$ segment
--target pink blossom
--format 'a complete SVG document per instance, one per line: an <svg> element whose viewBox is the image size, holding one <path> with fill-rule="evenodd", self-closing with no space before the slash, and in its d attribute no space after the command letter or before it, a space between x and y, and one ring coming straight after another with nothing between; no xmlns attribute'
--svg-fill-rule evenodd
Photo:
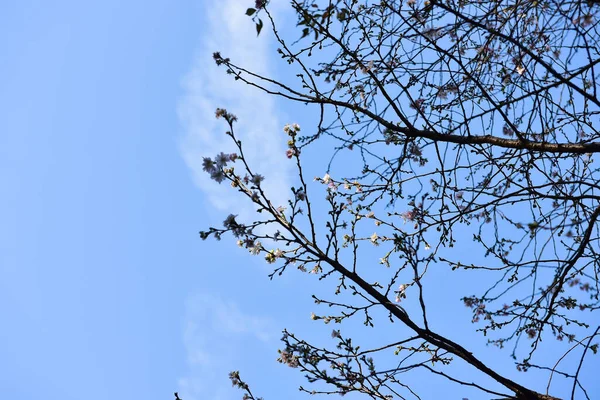
<svg viewBox="0 0 600 400"><path fill-rule="evenodd" d="M409 210L411 211L406 211L400 214L400 215L405 221L412 221L415 219L416 215L415 211L413 210Z"/></svg>

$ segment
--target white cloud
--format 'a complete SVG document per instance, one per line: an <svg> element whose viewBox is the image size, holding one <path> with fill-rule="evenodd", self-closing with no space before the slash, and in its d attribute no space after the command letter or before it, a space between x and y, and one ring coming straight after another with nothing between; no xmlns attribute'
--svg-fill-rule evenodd
<svg viewBox="0 0 600 400"><path fill-rule="evenodd" d="M266 176L262 186L275 206L284 205L288 197L293 163L285 157L287 137L282 130L284 124L291 121L281 121L275 98L233 79L226 72L224 67L218 67L211 57L216 50L248 69L267 76L273 76L271 69L273 50L267 25L257 39L254 24L244 11L254 3L248 0L224 0L220 2L206 2L202 21L205 27L194 64L183 81L185 93L178 106L178 114L185 133L180 144L181 153L191 171L194 181L205 194L210 205L221 212L238 214L241 222L257 218L252 204L225 184L220 185L210 179L202 169L202 157L214 157L218 152L235 152L233 144L225 134L227 127L223 120L215 120L216 107L225 108L239 118L235 126L236 134L243 143L245 156L254 172ZM268 318L256 316L253 311L242 310L234 303L211 295L194 295L187 302L183 337L187 355L188 371L178 382L181 398L187 400L240 398L242 394L231 390L227 378L227 373L244 359L245 347L268 342L273 346L280 331Z"/></svg>
<svg viewBox="0 0 600 400"><path fill-rule="evenodd" d="M203 156L213 156L222 151L234 151L234 146L224 132L228 129L223 120L215 120L214 113L217 107L225 108L239 118L235 126L236 134L242 140L245 154L254 172L266 176L263 186L275 205L284 205L289 193L291 162L285 158L285 142L287 138L281 129L286 122L278 121L276 99L238 81L225 73L225 68L216 66L211 55L216 51L254 72L272 76L270 69L273 42L266 27L257 39L254 23L244 14L250 3L246 0L225 0L205 7L207 11L205 36L201 42L196 61L183 83L186 93L178 108L178 114L186 132L181 144L182 155L191 169L195 183L205 192L212 206L225 212L234 212L244 219L254 215L249 202L234 194L229 186L211 181L201 166Z"/></svg>
<svg viewBox="0 0 600 400"><path fill-rule="evenodd" d="M178 382L179 390L182 400L220 399L239 398L242 394L230 390L227 380L227 375L243 357L244 351L242 342L247 343L275 342L277 330L274 323L268 318L254 315L241 311L234 302L224 300L216 296L205 294L197 294L189 298L186 305L186 311L184 333L184 342L187 355L188 374Z"/></svg>

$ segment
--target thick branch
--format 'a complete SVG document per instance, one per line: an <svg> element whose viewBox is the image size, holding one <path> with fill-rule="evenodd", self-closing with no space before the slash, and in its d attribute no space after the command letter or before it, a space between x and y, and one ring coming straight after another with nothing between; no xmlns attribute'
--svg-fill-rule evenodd
<svg viewBox="0 0 600 400"><path fill-rule="evenodd" d="M523 400L556 399L550 396L543 395L528 389L509 379L504 377L488 367L471 353L458 344L446 338L427 329L423 329L416 325L404 311L392 303L382 294L358 275L348 270L336 260L331 259L323 254L318 255L327 262L339 272L356 283L379 303L383 305L389 312L418 334L422 338L435 345L459 357L495 380L515 393L517 399Z"/></svg>
<svg viewBox="0 0 600 400"><path fill-rule="evenodd" d="M317 104L327 104L346 108L365 115L394 132L400 133L410 138L423 138L438 142L444 142L468 145L490 145L505 148L510 148L558 154L577 154L600 153L600 142L582 143L553 143L503 138L491 135L472 135L466 136L440 133L435 131L414 129L407 127L401 127L389 121L377 114L356 104L319 96L311 96L300 92L273 80L269 79L227 62L227 66L238 70L261 80L276 84L297 97L287 96L283 93L271 90L247 79L240 73L236 73L236 78L267 93L282 96L294 101Z"/></svg>

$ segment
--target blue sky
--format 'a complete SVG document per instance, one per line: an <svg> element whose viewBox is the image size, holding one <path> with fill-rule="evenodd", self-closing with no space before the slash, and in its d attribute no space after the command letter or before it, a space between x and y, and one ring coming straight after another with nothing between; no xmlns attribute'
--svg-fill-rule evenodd
<svg viewBox="0 0 600 400"><path fill-rule="evenodd" d="M256 40L251 21L242 14L249 2L227 0L222 2L109 0L93 2L20 0L0 2L0 46L2 50L0 102L0 181L4 187L0 201L0 356L0 398L20 399L170 399L176 390L187 400L240 398L241 394L230 387L226 372L238 368L265 398L304 398L296 390L301 374L276 364L279 334L284 327L318 337L332 329L310 322L310 312L315 310L307 289L316 279L292 273L271 284L267 279L268 267L258 259L249 257L231 241L201 242L197 232L211 224L219 224L229 212L251 217L253 211L224 188L207 181L200 169L201 156L227 149L221 126L213 117L215 107L225 106L239 116L250 159L259 171L271 171L265 187L278 199L284 200L278 189L290 185L290 170L283 156L285 145L281 127L288 122L308 122L311 118L297 116L305 108L288 106L233 83L210 60L214 49L242 58L249 67L268 73L285 74L276 68L267 34ZM325 167L314 164L315 175ZM287 15L283 8L276 10L283 18ZM498 354L492 352L485 356L495 360Z"/></svg>
<svg viewBox="0 0 600 400"><path fill-rule="evenodd" d="M260 309L267 299L250 295L243 283L268 282L263 265L232 251L231 243L201 243L197 231L222 219L209 192L200 190L194 171L186 163L197 149L185 139L194 128L186 125L186 95L193 94L193 76L213 59L204 51L205 39L219 35L208 22L207 5L197 1L132 1L74 2L21 1L0 3L0 47L6 56L1 64L0 179L4 187L0 202L0 313L3 321L0 337L0 397L15 399L98 399L115 398L170 399L177 389L188 398L237 398L239 394L230 388L227 373L253 354L285 374L274 362L281 325ZM218 348L220 354L211 353L210 368L197 355ZM207 95L211 116L219 101ZM237 316L235 323L222 321L228 315ZM248 265L263 269L258 275ZM240 279L226 281L235 272Z"/></svg>
<svg viewBox="0 0 600 400"><path fill-rule="evenodd" d="M1 48L7 56L2 64L0 174L5 189L0 203L2 226L0 230L1 312L3 320L0 349L1 394L3 398L28 399L110 398L118 394L133 398L165 398L184 367L185 354L179 333L186 294L195 289L192 283L201 258L194 233L203 219L200 194L191 184L177 147L178 120L173 108L181 91L178 78L188 70L199 31L197 3L145 2L73 2L18 1L1 3Z"/></svg>

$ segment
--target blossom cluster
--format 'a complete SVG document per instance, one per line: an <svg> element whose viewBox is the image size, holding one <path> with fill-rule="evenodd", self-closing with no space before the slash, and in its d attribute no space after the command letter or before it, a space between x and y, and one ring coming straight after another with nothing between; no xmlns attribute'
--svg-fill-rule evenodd
<svg viewBox="0 0 600 400"><path fill-rule="evenodd" d="M274 263L277 259L281 258L284 254L282 250L278 249L276 249L276 250L268 252L265 257L265 260L270 264Z"/></svg>
<svg viewBox="0 0 600 400"><path fill-rule="evenodd" d="M227 163L237 161L238 155L234 153L228 154L222 152L214 158L204 157L202 165L205 172L209 173L212 179L219 183L221 183L226 177L224 169L227 165Z"/></svg>
<svg viewBox="0 0 600 400"><path fill-rule="evenodd" d="M408 285L404 284L401 284L396 292L396 293L395 301L400 303L401 299L406 298L406 294L405 292Z"/></svg>
<svg viewBox="0 0 600 400"><path fill-rule="evenodd" d="M258 187L265 178L262 175L258 174L254 174L251 176L245 175L242 181L246 184L252 183L254 185Z"/></svg>
<svg viewBox="0 0 600 400"><path fill-rule="evenodd" d="M221 65L225 63L229 63L231 59L227 58L223 58L219 52L214 52L213 54L213 58L215 62L217 65Z"/></svg>
<svg viewBox="0 0 600 400"><path fill-rule="evenodd" d="M295 156L299 155L299 150L296 146L296 135L300 130L300 126L296 123L290 124L286 124L283 129L284 131L290 138L287 143L288 147L286 151L286 156L290 159Z"/></svg>
<svg viewBox="0 0 600 400"><path fill-rule="evenodd" d="M298 201L305 201L306 199L306 194L303 188L294 189L292 188L295 198Z"/></svg>
<svg viewBox="0 0 600 400"><path fill-rule="evenodd" d="M233 371L229 373L229 378L231 381L233 386L235 386L242 389L247 389L248 387L249 386L240 379L239 371Z"/></svg>
<svg viewBox="0 0 600 400"><path fill-rule="evenodd" d="M319 180L325 184L329 185L328 186L328 190L332 192L338 191L337 190L338 186L328 173L326 173L323 178L316 178L316 180Z"/></svg>
<svg viewBox="0 0 600 400"><path fill-rule="evenodd" d="M258 255L263 249L262 243L261 242L250 237L247 237L243 240L241 239L237 241L238 246L247 248L252 255Z"/></svg>
<svg viewBox="0 0 600 400"><path fill-rule="evenodd" d="M236 215L231 214L224 220L223 224L226 229L232 232L235 237L238 238L248 234L248 231L246 226L240 224L235 220L236 216Z"/></svg>
<svg viewBox="0 0 600 400"><path fill-rule="evenodd" d="M336 182L327 172L322 178L318 177L314 177L314 181L320 182L328 186L327 190L330 192L337 192L343 182ZM354 188L356 191L356 193L361 193L363 190L362 185L357 181L352 182L346 181L343 184L343 188L347 190L351 190Z"/></svg>
<svg viewBox="0 0 600 400"><path fill-rule="evenodd" d="M231 124L236 121L237 121L237 117L233 114L229 113L226 109L218 108L217 108L215 113L215 117L218 119L222 117L223 118L228 122Z"/></svg>
<svg viewBox="0 0 600 400"><path fill-rule="evenodd" d="M362 186L358 181L350 182L346 181L344 184L344 187L346 190L350 190L354 187L355 188L357 193L361 193L363 191Z"/></svg>
<svg viewBox="0 0 600 400"><path fill-rule="evenodd" d="M292 368L297 368L299 365L299 361L297 356L292 353L291 353L286 350L279 350L280 357L276 360L283 364L285 364Z"/></svg>
<svg viewBox="0 0 600 400"><path fill-rule="evenodd" d="M481 317L483 316L484 320L491 320L491 315L486 309L486 305L479 299L473 296L467 297L461 299L465 305L467 307L472 309L474 313L472 320L473 323L479 322Z"/></svg>
<svg viewBox="0 0 600 400"><path fill-rule="evenodd" d="M388 128L386 128L383 133L384 138L385 140L385 144L388 145L392 144L397 145L404 143L404 141L397 133L392 130Z"/></svg>
<svg viewBox="0 0 600 400"><path fill-rule="evenodd" d="M379 239L379 235L378 237L377 233L372 233L374 234L370 236L370 241L376 246L380 245L379 244L378 239Z"/></svg>
<svg viewBox="0 0 600 400"><path fill-rule="evenodd" d="M401 213L400 215L406 224L407 221L414 221L417 216L417 213L415 209L407 211Z"/></svg>
<svg viewBox="0 0 600 400"><path fill-rule="evenodd" d="M423 112L424 110L424 105L425 99L421 98L418 98L418 99L411 102L410 107L418 111Z"/></svg>

